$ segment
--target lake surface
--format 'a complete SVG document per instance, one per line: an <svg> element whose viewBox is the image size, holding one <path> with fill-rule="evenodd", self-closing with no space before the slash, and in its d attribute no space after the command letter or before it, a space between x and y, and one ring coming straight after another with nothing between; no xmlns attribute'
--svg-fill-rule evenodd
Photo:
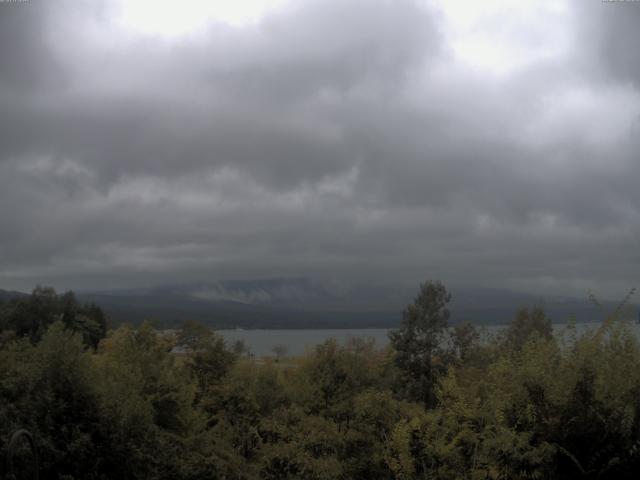
<svg viewBox="0 0 640 480"><path fill-rule="evenodd" d="M322 343L331 338L335 338L339 343L344 344L348 339L356 337L361 338L371 338L375 340L377 347L384 348L389 342L388 335L389 329L312 329L308 330L298 329L250 330L236 329L234 330L218 330L217 332L223 336L229 345L238 340L243 340L252 353L258 357L274 355L273 350L275 346L285 346L287 355L300 355L317 345ZM480 326L481 334L485 337L498 333L505 325ZM588 330L597 328L600 323L581 323L575 325L576 333L580 334ZM567 324L554 324L554 332L558 334L566 330ZM640 339L640 324L631 324L632 329Z"/></svg>

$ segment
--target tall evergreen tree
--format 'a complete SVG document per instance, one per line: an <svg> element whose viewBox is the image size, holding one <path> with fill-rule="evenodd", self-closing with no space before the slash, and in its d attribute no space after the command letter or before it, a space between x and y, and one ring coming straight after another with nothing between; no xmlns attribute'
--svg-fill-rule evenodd
<svg viewBox="0 0 640 480"><path fill-rule="evenodd" d="M447 328L450 315L447 305L451 301L451 296L440 281L429 281L420 285L420 290L413 303L408 305L404 310L401 324L399 329L391 331L389 335L391 343L395 350L395 363L404 376L403 389L409 399L422 402L427 407L431 407L435 404L434 385L442 363L438 361L438 355L442 356L441 344L443 335Z"/></svg>

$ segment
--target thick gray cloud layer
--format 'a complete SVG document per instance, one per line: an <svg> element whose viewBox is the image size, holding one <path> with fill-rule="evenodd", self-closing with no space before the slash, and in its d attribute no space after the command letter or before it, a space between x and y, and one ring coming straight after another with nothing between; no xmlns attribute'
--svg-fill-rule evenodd
<svg viewBox="0 0 640 480"><path fill-rule="evenodd" d="M265 16L258 24L239 27L214 22L202 34L169 39L127 31L112 22L115 6L107 2L0 3L0 288L28 288L40 281L61 287L88 288L241 278L304 276L354 282L413 282L426 279L582 294L588 287L615 296L638 281L640 225L640 164L637 160L640 105L640 61L634 51L640 36L640 3L567 2L562 18L539 16L524 23L507 13L477 26L521 46L525 57L505 72L482 68L460 57L450 22L437 5L406 0L301 0ZM566 44L537 55L542 26L552 22L566 34Z"/></svg>

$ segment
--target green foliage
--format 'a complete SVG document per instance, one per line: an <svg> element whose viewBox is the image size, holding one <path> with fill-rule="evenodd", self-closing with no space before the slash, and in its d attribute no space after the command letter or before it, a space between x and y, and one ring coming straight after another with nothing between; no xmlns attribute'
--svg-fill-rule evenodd
<svg viewBox="0 0 640 480"><path fill-rule="evenodd" d="M462 361L466 360L473 351L478 345L480 334L474 325L468 322L467 322L454 326L451 332L451 341L454 354Z"/></svg>
<svg viewBox="0 0 640 480"><path fill-rule="evenodd" d="M552 336L550 325L542 309L521 310L502 336L481 343L473 326L460 325L446 333L448 294L441 284L427 283L409 308L390 348L381 351L370 341L354 339L343 346L331 339L300 358L258 359L240 356L240 349L228 348L220 336L200 325L188 323L176 335L160 333L147 324L113 330L94 347L81 318L91 307L80 307L71 293L59 297L49 290L39 288L29 299L0 306L4 332L0 346L0 454L3 459L11 431L26 427L35 434L42 462L42 479L146 479L159 480L394 479L632 479L640 469L640 345L627 324L618 320L605 322L599 330L578 336L570 327L564 334ZM400 382L411 382L410 389L398 389ZM41 321L28 320L35 311Z"/></svg>
<svg viewBox="0 0 640 480"><path fill-rule="evenodd" d="M46 331L37 347L23 341L15 342L0 352L0 412L1 424L11 428L2 431L2 443L6 444L8 432L21 426L29 428L39 440L38 444L44 474L51 472L70 473L74 471L83 472L88 479L97 465L91 452L96 446L96 423L99 416L95 388L92 381L88 355L84 350L80 337L65 331L62 323L56 322Z"/></svg>
<svg viewBox="0 0 640 480"><path fill-rule="evenodd" d="M176 346L183 349L186 355L186 365L198 383L200 396L206 396L211 389L217 386L228 373L239 355L233 351L229 350L223 338L207 327L195 322L186 322L179 333Z"/></svg>
<svg viewBox="0 0 640 480"><path fill-rule="evenodd" d="M552 338L552 332L553 328L550 320L545 314L543 309L540 306L531 308L523 308L518 311L515 318L505 331L505 343L507 347L512 350L520 350L528 340L535 336L548 340Z"/></svg>
<svg viewBox="0 0 640 480"><path fill-rule="evenodd" d="M353 340L344 347L339 346L335 339L331 339L322 344L317 346L315 352L305 358L295 373L295 387L299 401L310 414L319 414L331 419L340 424L348 424L354 414L354 399L355 395L375 386L380 378L378 372L384 359L380 353L375 351L372 343L358 340Z"/></svg>
<svg viewBox="0 0 640 480"><path fill-rule="evenodd" d="M436 360L437 355L442 357L444 353L441 348L442 340L446 330L450 313L446 307L452 297L441 282L430 282L422 284L414 302L405 308L400 328L391 332L389 336L395 352L395 363L402 373L401 385L408 399L422 402L428 407L433 407L435 403L435 386L442 369Z"/></svg>
<svg viewBox="0 0 640 480"><path fill-rule="evenodd" d="M69 329L80 334L85 344L95 348L107 332L107 323L105 315L99 307L93 304L80 305L71 291L59 296L52 287L37 286L28 298L16 298L0 306L0 331L6 339L14 336L28 338L33 343L38 342L42 337L51 324L59 320Z"/></svg>
<svg viewBox="0 0 640 480"><path fill-rule="evenodd" d="M264 436L272 440L263 446L260 464L260 478L269 479L305 479L328 480L342 477L343 467L338 457L342 442L336 424L328 419L315 415L306 415L299 407L286 410L280 410L269 420L263 422L262 428Z"/></svg>

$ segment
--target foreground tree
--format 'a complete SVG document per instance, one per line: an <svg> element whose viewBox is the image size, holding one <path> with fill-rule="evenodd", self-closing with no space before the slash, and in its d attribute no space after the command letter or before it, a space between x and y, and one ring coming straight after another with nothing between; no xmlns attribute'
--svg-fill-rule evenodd
<svg viewBox="0 0 640 480"><path fill-rule="evenodd" d="M450 315L447 305L451 301L451 296L441 282L435 281L429 281L420 285L420 290L413 303L407 306L403 312L403 318L399 329L391 331L389 335L391 343L395 351L395 363L403 375L403 381L405 393L410 400L420 401L428 408L433 407L435 403L434 387L440 370L442 366L442 352L441 345L443 336L447 328Z"/></svg>
<svg viewBox="0 0 640 480"><path fill-rule="evenodd" d="M197 380L201 395L211 388L217 386L228 373L237 359L238 355L227 347L224 338L206 326L196 322L190 321L184 323L177 337L177 346L184 350L186 357L186 365Z"/></svg>
<svg viewBox="0 0 640 480"><path fill-rule="evenodd" d="M77 300L74 293L70 291L59 296L52 287L37 286L29 296L15 298L0 307L0 338L22 337L27 338L34 344L39 342L49 327L55 322L61 320L66 328L75 333L81 334L84 344L96 348L101 339L106 336L107 328L107 320L102 310L95 304L80 304Z"/></svg>
<svg viewBox="0 0 640 480"><path fill-rule="evenodd" d="M515 351L521 350L525 344L534 337L538 337L545 340L550 340L553 335L553 327L551 321L546 315L542 307L537 306L530 309L524 307L518 311L514 319L505 332L505 343L508 348Z"/></svg>
<svg viewBox="0 0 640 480"><path fill-rule="evenodd" d="M475 326L469 322L464 322L453 327L451 334L451 340L453 352L461 361L465 361L474 347L476 347L480 337L479 333Z"/></svg>

